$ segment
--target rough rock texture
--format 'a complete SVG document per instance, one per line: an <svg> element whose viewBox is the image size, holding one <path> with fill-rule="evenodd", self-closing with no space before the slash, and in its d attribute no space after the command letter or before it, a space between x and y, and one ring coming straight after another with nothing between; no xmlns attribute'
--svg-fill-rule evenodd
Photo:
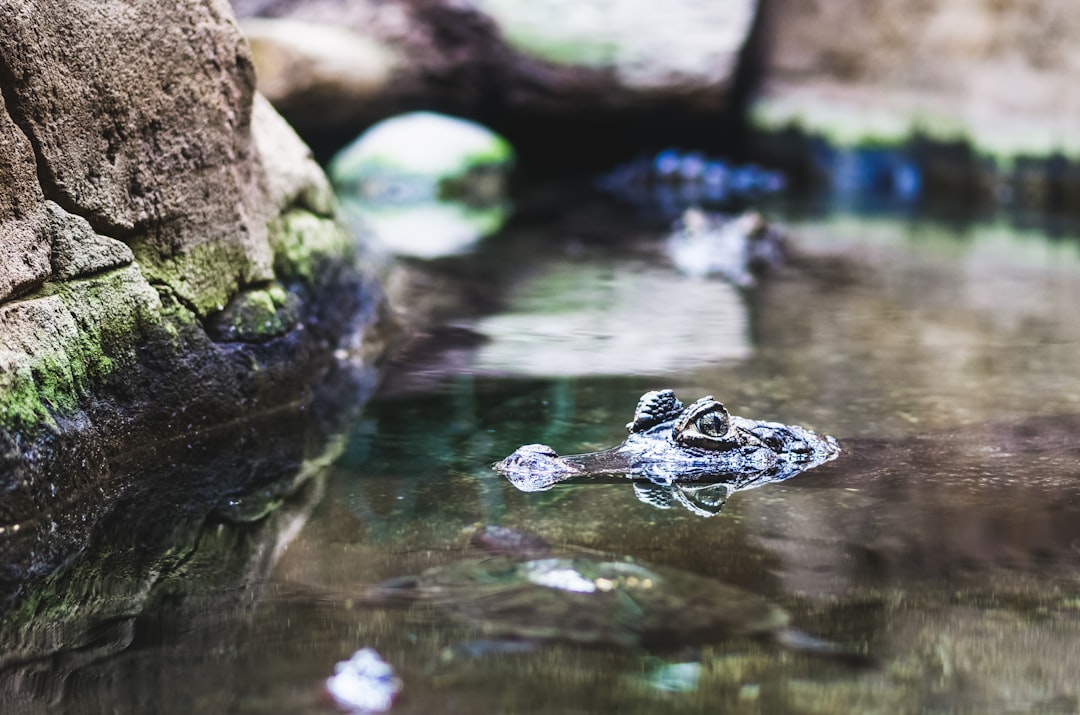
<svg viewBox="0 0 1080 715"><path fill-rule="evenodd" d="M738 58L756 16L756 0L731 0L721 3L693 0L668 3L662 9L647 0L625 0L594 3L547 0L532 3L490 0L465 3L448 0L233 0L241 18L278 18L281 24L265 19L243 24L255 44L258 79L274 103L306 139L328 141L328 132L342 145L370 123L391 113L422 107L477 119L508 135L514 144L531 133L554 133L560 124L567 128L558 140L566 144L587 126L604 126L591 138L613 139L613 118L632 116L640 121L621 124L626 131L640 130L658 118L671 122L691 116L711 118L714 133L716 116L728 107ZM355 64L348 79L341 72L341 60L348 56L368 58ZM531 125L518 133L513 128L521 121ZM353 33L351 42L341 28ZM374 93L383 101L370 102ZM381 78L381 89L371 79Z"/></svg>
<svg viewBox="0 0 1080 715"><path fill-rule="evenodd" d="M916 130L933 138L967 138L981 150L1006 156L1022 153L1080 152L1080 140L1075 128L1080 120L1080 97L1073 90L1074 79L1080 70L1080 55L1074 39L1080 34L1080 16L1070 0L899 0L867 2L844 0L769 0L764 13L769 52L764 98L758 115L769 127L797 121L802 127L845 142L904 139Z"/></svg>
<svg viewBox="0 0 1080 715"><path fill-rule="evenodd" d="M0 132L0 176L6 177L0 184L0 255L4 256L0 268L0 301L25 292L42 283L50 274L50 257L49 238L45 230L46 220L44 199L36 175L34 156L27 138L11 120L0 97Z"/></svg>
<svg viewBox="0 0 1080 715"><path fill-rule="evenodd" d="M0 342L0 604L28 589L89 542L99 521L135 486L137 469L225 426L308 405L329 376L338 375L339 402L362 401L371 380L369 357L378 347L367 328L380 314L377 288L358 271L353 237L342 224L327 180L295 133L255 91L250 52L225 2L198 0L161 4L117 0L58 3L0 0Z"/></svg>
<svg viewBox="0 0 1080 715"><path fill-rule="evenodd" d="M32 145L41 191L69 213L86 218L99 234L131 243L147 276L172 288L180 298L203 313L226 302L237 286L273 278L265 230L268 208L261 192L262 168L253 153L250 126L254 76L250 56L225 3L186 2L169 6L113 0L80 10L63 3L10 1L0 5L2 77L8 114Z"/></svg>
<svg viewBox="0 0 1080 715"><path fill-rule="evenodd" d="M297 408L224 427L215 434L199 436L169 450L169 459L134 464L136 487L118 499L95 533L93 547L78 555L64 572L50 576L31 596L16 606L1 600L0 647L0 698L7 713L33 713L66 699L88 702L84 690L72 694L68 676L93 663L112 669L118 659L131 657L145 664L146 650L134 646L151 622L166 629L174 639L185 633L200 632L237 643L246 640L243 625L224 628L221 614L246 606L266 586L272 566L325 491L321 464L337 455L341 424L319 424L312 410ZM206 707L193 701L163 703L160 677L130 677L111 680L145 683L148 692L137 708L149 712L195 712ZM180 687L203 699L203 688L192 689L186 679ZM208 648L196 646L190 652L198 660ZM43 669L57 676L43 680Z"/></svg>

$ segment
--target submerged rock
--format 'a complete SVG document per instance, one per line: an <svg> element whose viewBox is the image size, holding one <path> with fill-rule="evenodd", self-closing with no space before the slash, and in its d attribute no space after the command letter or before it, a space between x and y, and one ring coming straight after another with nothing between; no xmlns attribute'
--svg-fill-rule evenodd
<svg viewBox="0 0 1080 715"><path fill-rule="evenodd" d="M537 539L502 527L486 527L479 531L473 542L496 552L428 569L417 576L382 584L382 597L416 599L438 605L452 615L479 628L488 637L550 640L609 646L662 648L704 644L725 638L775 634L788 628L789 617L781 608L759 596L723 582L670 567L648 565L627 557L605 555L581 549L542 548ZM515 552L520 543L526 547Z"/></svg>

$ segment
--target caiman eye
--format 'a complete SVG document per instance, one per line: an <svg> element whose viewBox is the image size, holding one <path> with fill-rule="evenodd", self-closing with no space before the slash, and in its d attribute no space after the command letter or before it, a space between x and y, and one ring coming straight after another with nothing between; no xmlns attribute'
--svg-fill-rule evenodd
<svg viewBox="0 0 1080 715"><path fill-rule="evenodd" d="M727 434L730 426L730 419L725 409L723 412L714 411L705 413L698 418L695 424L699 432L706 436L715 437L722 437Z"/></svg>
<svg viewBox="0 0 1080 715"><path fill-rule="evenodd" d="M718 450L729 449L734 446L734 438L730 435L731 429L730 415L721 403L709 396L697 401L684 410L673 426L673 438L678 444L705 449Z"/></svg>

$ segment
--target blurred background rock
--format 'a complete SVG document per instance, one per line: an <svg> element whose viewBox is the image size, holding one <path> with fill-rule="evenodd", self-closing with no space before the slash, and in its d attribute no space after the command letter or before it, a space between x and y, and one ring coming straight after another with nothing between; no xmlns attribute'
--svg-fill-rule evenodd
<svg viewBox="0 0 1080 715"><path fill-rule="evenodd" d="M374 121L405 110L432 109L481 121L510 139L528 168L545 165L603 167L634 153L670 145L701 149L742 159L754 158L788 170L799 184L828 184L834 172L851 178L851 149L903 147L900 174L893 159L856 168L875 181L910 192L910 167L917 169L919 190L968 197L984 202L1070 208L1080 193L1080 173L1075 164L1080 101L1069 89L1080 58L1070 41L1080 30L1080 21L1064 0L879 0L871 3L846 0L736 0L719 4L688 0L657 5L636 0L512 2L505 0L404 0L348 2L341 0L236 0L233 4L254 47L260 88L324 159Z"/></svg>

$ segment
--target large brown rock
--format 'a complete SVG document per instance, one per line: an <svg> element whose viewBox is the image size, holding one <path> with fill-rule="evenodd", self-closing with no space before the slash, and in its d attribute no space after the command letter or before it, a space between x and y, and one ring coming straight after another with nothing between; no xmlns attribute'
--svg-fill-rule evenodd
<svg viewBox="0 0 1080 715"><path fill-rule="evenodd" d="M39 191L69 213L86 219L98 234L126 241L134 247L148 279L165 284L201 314L226 303L238 286L271 280L272 257L266 239L267 210L261 189L263 169L253 149L250 127L254 81L250 53L224 2L166 4L107 1L88 6L11 0L0 4L0 69L7 114L24 136L21 164L26 165L25 146L30 143Z"/></svg>
<svg viewBox="0 0 1080 715"><path fill-rule="evenodd" d="M332 376L334 402L352 408L370 389L373 343L366 329L379 314L379 292L359 271L353 237L343 225L327 180L291 127L256 93L251 54L226 2L209 0L149 4L132 0L0 0L0 374L0 611L93 539L95 529L124 496L137 493L139 470L229 426L273 418L284 407L303 412ZM221 475L224 490L238 488L229 475ZM183 501L185 486L178 476L176 500Z"/></svg>
<svg viewBox="0 0 1080 715"><path fill-rule="evenodd" d="M49 275L50 239L45 233L44 199L36 177L36 168L32 149L27 138L11 120L0 96L0 176L5 177L0 185L0 301L28 290L42 283Z"/></svg>

